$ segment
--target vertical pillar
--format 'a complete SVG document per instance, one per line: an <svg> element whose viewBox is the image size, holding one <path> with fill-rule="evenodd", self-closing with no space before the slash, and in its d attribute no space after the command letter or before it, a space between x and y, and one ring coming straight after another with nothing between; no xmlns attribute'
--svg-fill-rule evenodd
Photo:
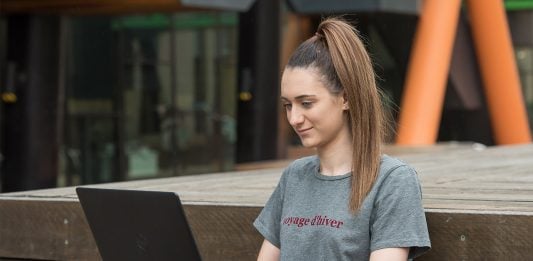
<svg viewBox="0 0 533 261"><path fill-rule="evenodd" d="M265 160L276 158L277 150L277 135L279 100L279 23L280 1L266 0L257 0L249 11L239 15L239 28L238 87L239 91L237 132L236 161L241 162Z"/></svg>
<svg viewBox="0 0 533 261"><path fill-rule="evenodd" d="M449 69L454 40L456 33L461 1L457 0L425 0L416 32L406 79L399 120L398 132L396 143L402 145L429 145L434 143L437 138Z"/></svg>
<svg viewBox="0 0 533 261"><path fill-rule="evenodd" d="M11 104L5 108L5 133L3 177L4 192L55 187L58 173L60 138L58 134L58 111L63 107L58 104L59 90L59 73L58 68L59 48L59 18L50 16L12 16L8 22L8 61L16 66L16 74L14 86L14 90L18 98L16 103Z"/></svg>
<svg viewBox="0 0 533 261"><path fill-rule="evenodd" d="M518 73L513 51L512 43L503 2L499 0L469 0L467 3L474 42L480 67L495 140L496 144L506 144L527 143L531 142L531 134L529 129L527 116Z"/></svg>

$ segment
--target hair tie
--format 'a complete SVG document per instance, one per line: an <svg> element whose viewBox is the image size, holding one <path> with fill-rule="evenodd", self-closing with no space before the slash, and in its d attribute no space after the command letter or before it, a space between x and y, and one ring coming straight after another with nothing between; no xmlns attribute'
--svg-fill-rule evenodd
<svg viewBox="0 0 533 261"><path fill-rule="evenodd" d="M323 38L324 36L318 32L316 32L315 35L317 38Z"/></svg>

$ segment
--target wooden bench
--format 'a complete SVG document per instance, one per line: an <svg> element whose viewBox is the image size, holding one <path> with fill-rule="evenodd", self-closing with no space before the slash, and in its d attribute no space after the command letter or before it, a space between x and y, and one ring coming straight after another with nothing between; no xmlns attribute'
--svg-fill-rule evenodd
<svg viewBox="0 0 533 261"><path fill-rule="evenodd" d="M424 202L433 249L419 260L526 260L533 257L533 145L519 145L486 148L473 146L414 148L389 148L388 152L413 165L419 173L422 185ZM254 260L262 240L261 235L253 228L252 223L273 190L281 174L282 168L268 168L266 169L168 178L96 185L95 187L166 191L178 192L183 201L186 214L204 260ZM0 257L67 260L94 260L100 257L73 188L63 188L0 194Z"/></svg>

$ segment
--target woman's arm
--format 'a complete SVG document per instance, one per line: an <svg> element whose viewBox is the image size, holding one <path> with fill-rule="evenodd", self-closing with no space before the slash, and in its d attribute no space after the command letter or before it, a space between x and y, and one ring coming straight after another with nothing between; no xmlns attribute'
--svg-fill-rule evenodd
<svg viewBox="0 0 533 261"><path fill-rule="evenodd" d="M275 246L268 241L264 240L257 259L259 261L278 261L280 256L280 249Z"/></svg>
<svg viewBox="0 0 533 261"><path fill-rule="evenodd" d="M380 249L372 252L370 256L370 261L403 261L407 260L409 252L409 248L386 248L384 249Z"/></svg>

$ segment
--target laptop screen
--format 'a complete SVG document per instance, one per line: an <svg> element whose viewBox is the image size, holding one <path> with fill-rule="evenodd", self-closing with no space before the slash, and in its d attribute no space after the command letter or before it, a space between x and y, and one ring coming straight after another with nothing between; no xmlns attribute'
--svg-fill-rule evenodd
<svg viewBox="0 0 533 261"><path fill-rule="evenodd" d="M78 187L76 191L86 217L103 260L200 260L200 256L188 224L179 198L175 193L169 192L142 191L130 190L103 189Z"/></svg>

